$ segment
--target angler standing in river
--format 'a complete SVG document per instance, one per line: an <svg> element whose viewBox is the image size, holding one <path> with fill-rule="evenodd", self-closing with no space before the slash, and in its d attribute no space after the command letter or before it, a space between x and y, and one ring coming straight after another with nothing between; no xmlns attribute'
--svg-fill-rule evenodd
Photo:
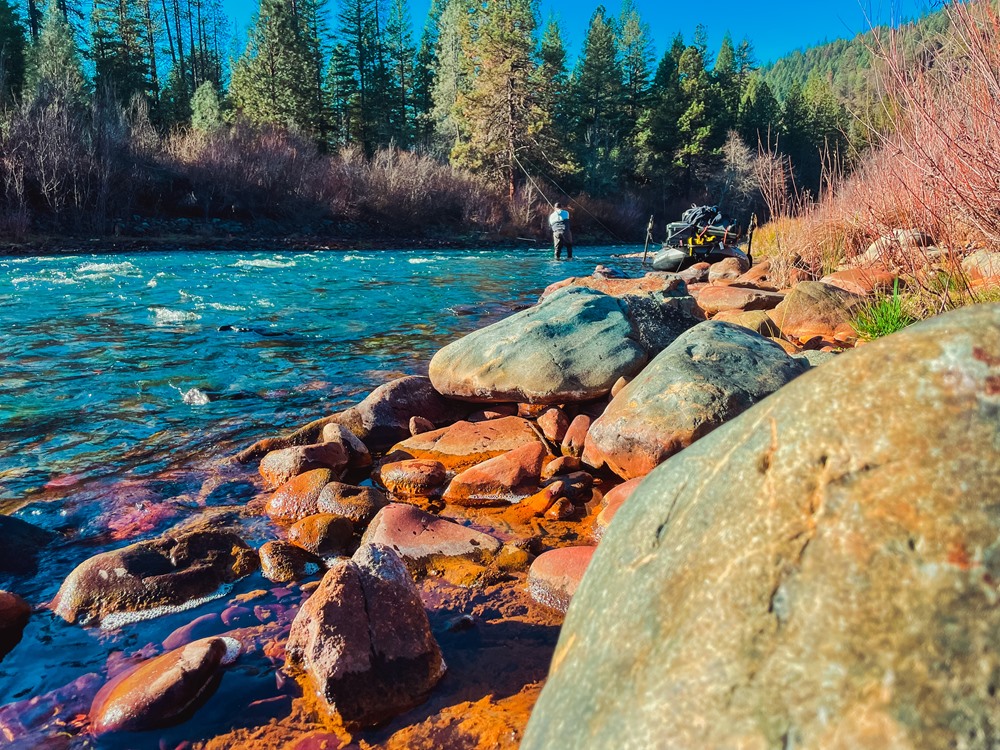
<svg viewBox="0 0 1000 750"><path fill-rule="evenodd" d="M570 216L567 210L564 209L561 203L557 202L553 205L553 211L549 216L549 223L553 233L554 256L556 260L560 259L562 249L565 248L567 252L567 259L572 259L572 248L573 242L570 227Z"/></svg>

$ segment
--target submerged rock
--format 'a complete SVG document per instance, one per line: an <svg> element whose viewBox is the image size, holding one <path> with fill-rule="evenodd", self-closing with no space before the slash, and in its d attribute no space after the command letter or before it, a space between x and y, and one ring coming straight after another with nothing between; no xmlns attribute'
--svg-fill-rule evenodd
<svg viewBox="0 0 1000 750"><path fill-rule="evenodd" d="M229 531L198 530L167 534L157 539L136 543L123 548L98 554L81 563L64 581L50 606L57 615L69 622L82 621L86 624L96 624L115 613L137 613L162 607L180 607L189 602L215 593L223 586L251 573L260 564L257 555L237 534Z"/></svg>
<svg viewBox="0 0 1000 750"><path fill-rule="evenodd" d="M90 712L92 733L99 735L110 732L139 731L165 726L183 720L202 703L215 688L221 666L234 662L242 648L234 639L217 637L200 640L146 661L116 677L101 688L94 700Z"/></svg>
<svg viewBox="0 0 1000 750"><path fill-rule="evenodd" d="M0 514L0 574L31 575L37 568L38 552L55 539L56 535L46 530L12 516Z"/></svg>
<svg viewBox="0 0 1000 750"><path fill-rule="evenodd" d="M807 374L654 470L619 511L570 606L550 672L523 739L522 749L581 747L647 748L656 737L677 748L750 747L989 748L1000 730L997 702L1000 624L994 581L1000 576L1000 520L994 505L1000 494L1000 305L978 305L932 319L843 355Z"/></svg>
<svg viewBox="0 0 1000 750"><path fill-rule="evenodd" d="M30 617L31 607L18 595L5 591L0 591L0 660L20 642L23 631Z"/></svg>
<svg viewBox="0 0 1000 750"><path fill-rule="evenodd" d="M789 356L776 345L746 329L730 324L708 321L691 329L660 355L610 403L604 414L589 428L583 457L585 462L597 467L606 465L621 477L628 479L646 474L667 458L710 432L775 391L807 369L806 364Z"/></svg>
<svg viewBox="0 0 1000 750"><path fill-rule="evenodd" d="M351 560L336 560L314 593L302 606L293 623L286 648L290 661L304 670L318 694L347 726L371 726L422 703L446 670L439 647L433 636L418 591L398 555L386 546L363 545Z"/></svg>

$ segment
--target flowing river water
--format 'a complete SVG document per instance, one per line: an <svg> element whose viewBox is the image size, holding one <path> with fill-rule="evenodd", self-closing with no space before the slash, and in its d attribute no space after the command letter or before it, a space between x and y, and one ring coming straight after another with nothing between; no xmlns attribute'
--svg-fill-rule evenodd
<svg viewBox="0 0 1000 750"><path fill-rule="evenodd" d="M220 460L263 436L279 434L359 400L375 387L399 375L424 373L431 354L450 340L535 301L545 285L568 276L589 274L598 262L637 269L637 262L612 259L613 248L583 248L572 262L555 262L544 248L530 250L284 253L183 251L0 259L0 509L59 535L43 554L36 574L0 581L37 607L20 644L0 662L0 746L5 736L19 747L114 747L115 739L90 739L83 718L94 690L119 661L154 652L168 634L202 614L197 608L109 629L69 625L38 606L50 600L71 568L93 554L156 535L191 515L240 505L256 492L247 481L214 469ZM158 746L176 747L229 729L236 711L247 722L267 720L275 690L275 669L261 656L244 658L227 684L192 720L166 734ZM255 547L268 538L264 519L244 524L248 542ZM240 582L234 594L273 587L258 574ZM281 590L257 602L255 612L280 605Z"/></svg>

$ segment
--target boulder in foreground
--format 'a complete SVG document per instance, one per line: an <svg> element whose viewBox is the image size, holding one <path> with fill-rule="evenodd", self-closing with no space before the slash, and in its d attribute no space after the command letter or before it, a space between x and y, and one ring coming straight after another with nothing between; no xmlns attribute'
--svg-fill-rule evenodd
<svg viewBox="0 0 1000 750"><path fill-rule="evenodd" d="M525 750L573 747L648 748L651 738L667 738L673 748L745 747L750 748L989 748L999 733L1000 618L994 581L1000 577L1000 518L994 508L1000 493L1000 305L981 305L940 316L846 354L804 376L654 470L615 516L570 607L548 678L520 746Z"/></svg>
<svg viewBox="0 0 1000 750"><path fill-rule="evenodd" d="M398 555L388 547L366 544L351 558L334 561L319 586L301 608L292 625L287 647L290 661L303 669L321 699L349 726L372 726L423 702L446 670L439 646L433 637L418 591Z"/></svg>

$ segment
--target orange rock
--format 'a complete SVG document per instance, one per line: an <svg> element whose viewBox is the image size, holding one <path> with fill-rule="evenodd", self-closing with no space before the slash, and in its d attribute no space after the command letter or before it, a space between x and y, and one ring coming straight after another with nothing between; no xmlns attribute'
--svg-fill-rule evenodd
<svg viewBox="0 0 1000 750"><path fill-rule="evenodd" d="M592 419L584 414L580 414L572 421L561 446L561 450L564 456L568 456L581 457L587 433L589 431Z"/></svg>
<svg viewBox="0 0 1000 750"><path fill-rule="evenodd" d="M308 471L324 468L340 474L348 464L348 457L345 445L341 442L325 442L312 445L290 447L271 452L264 456L259 465L260 474L264 478L266 488L273 489ZM333 426L339 428L339 424Z"/></svg>
<svg viewBox="0 0 1000 750"><path fill-rule="evenodd" d="M602 511L598 515L595 521L593 533L595 541L600 541L614 517L645 477L639 477L627 481L611 490L604 498Z"/></svg>
<svg viewBox="0 0 1000 750"><path fill-rule="evenodd" d="M578 471L582 468L582 461L577 456L560 456L549 462L544 466L541 476L542 480L547 480L556 476L568 474Z"/></svg>
<svg viewBox="0 0 1000 750"><path fill-rule="evenodd" d="M685 294L683 280L671 275L656 273L650 273L640 278L611 278L601 275L569 278L552 284L545 289L540 299L544 299L559 289L570 286L586 287L616 297L657 293L664 296L681 296Z"/></svg>
<svg viewBox="0 0 1000 750"><path fill-rule="evenodd" d="M898 280L898 275L889 271L875 267L860 267L839 271L821 278L820 282L839 288L857 295L866 296L876 292L887 292L892 290L894 283Z"/></svg>
<svg viewBox="0 0 1000 750"><path fill-rule="evenodd" d="M337 478L330 469L316 469L297 476L284 484L271 496L265 507L266 514L275 521L291 523L318 512L318 499L324 487Z"/></svg>
<svg viewBox="0 0 1000 750"><path fill-rule="evenodd" d="M588 546L579 546L552 550L542 554L533 562L529 571L528 584L529 592L536 601L553 609L565 612L593 556L596 547Z"/></svg>
<svg viewBox="0 0 1000 750"><path fill-rule="evenodd" d="M409 427L410 435L414 436L434 430L434 424L429 420L419 416L415 416L410 418Z"/></svg>
<svg viewBox="0 0 1000 750"><path fill-rule="evenodd" d="M438 461L449 471L458 472L528 444L541 443L540 438L529 421L519 417L511 416L477 423L461 421L449 427L417 435L395 445L387 456L388 460L427 459Z"/></svg>
<svg viewBox="0 0 1000 750"><path fill-rule="evenodd" d="M698 297L697 303L706 316L713 316L720 312L728 310L762 310L774 308L782 301L783 296L778 293L733 286L711 286L704 289Z"/></svg>
<svg viewBox="0 0 1000 750"><path fill-rule="evenodd" d="M776 337L769 337L769 340L779 345L787 354L792 355L797 354L801 351L796 345L782 338Z"/></svg>
<svg viewBox="0 0 1000 750"><path fill-rule="evenodd" d="M447 473L443 464L438 461L423 459L412 459L384 464L379 470L379 479L389 492L398 497L430 497L438 495L447 481Z"/></svg>
<svg viewBox="0 0 1000 750"><path fill-rule="evenodd" d="M561 444L569 427L570 421L563 410L557 407L547 407L542 413L538 415L537 422L545 437L552 442L556 444Z"/></svg>
<svg viewBox="0 0 1000 750"><path fill-rule="evenodd" d="M787 336L803 339L819 336L832 341L839 334L857 337L851 325L854 313L864 298L834 286L818 282L807 281L797 284L777 307L768 313L780 330Z"/></svg>
<svg viewBox="0 0 1000 750"><path fill-rule="evenodd" d="M422 564L440 558L461 558L480 563L489 562L502 546L501 542L496 538L449 520L432 515L410 505L393 503L381 510L365 532L362 543L384 545L391 548L410 566Z"/></svg>
<svg viewBox="0 0 1000 750"><path fill-rule="evenodd" d="M734 257L729 257L711 265L709 269L708 279L709 283L721 280L728 279L735 280L749 270L749 265L741 259Z"/></svg>
<svg viewBox="0 0 1000 750"><path fill-rule="evenodd" d="M613 386L610 395L612 399L615 396L629 383L631 379L624 377L619 378Z"/></svg>
<svg viewBox="0 0 1000 750"><path fill-rule="evenodd" d="M777 291L780 287L773 279L771 271L771 262L767 259L754 264L751 268L735 280L735 284L749 286L768 291Z"/></svg>
<svg viewBox="0 0 1000 750"><path fill-rule="evenodd" d="M316 555L342 555L348 552L354 533L354 524L349 520L339 515L327 513L320 513L305 517L291 526L288 533L289 540L296 545Z"/></svg>
<svg viewBox="0 0 1000 750"><path fill-rule="evenodd" d="M488 460L457 475L448 486L444 494L444 501L465 506L476 506L518 502L530 496L537 491L543 464L549 453L542 444L535 442L521 447L501 456Z"/></svg>

